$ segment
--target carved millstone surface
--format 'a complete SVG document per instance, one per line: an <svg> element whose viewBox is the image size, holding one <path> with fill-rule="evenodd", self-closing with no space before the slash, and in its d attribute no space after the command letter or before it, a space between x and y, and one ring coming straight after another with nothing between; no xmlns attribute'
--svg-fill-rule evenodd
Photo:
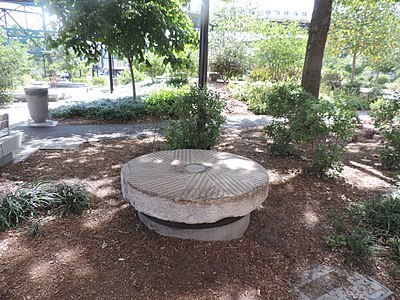
<svg viewBox="0 0 400 300"><path fill-rule="evenodd" d="M184 149L180 150L162 151L141 156L130 161L123 166L121 173L121 182L123 197L133 205L138 211L162 220L189 224L208 223L213 223L228 217L234 217L245 216L262 204L268 194L268 173L262 166L248 158L224 152L192 149Z"/></svg>

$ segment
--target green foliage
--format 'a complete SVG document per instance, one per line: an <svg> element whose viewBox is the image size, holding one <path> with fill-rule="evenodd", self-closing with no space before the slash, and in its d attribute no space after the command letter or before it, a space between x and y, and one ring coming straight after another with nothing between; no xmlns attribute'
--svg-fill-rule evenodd
<svg viewBox="0 0 400 300"><path fill-rule="evenodd" d="M235 44L230 44L217 50L213 51L210 60L210 68L212 71L220 73L224 82L227 82L234 77L240 76L244 74L248 67L248 57L245 50L243 46L239 46L241 45L237 43Z"/></svg>
<svg viewBox="0 0 400 300"><path fill-rule="evenodd" d="M246 102L249 110L256 114L268 114L267 102L267 96L270 92L272 88L272 84L265 82L255 82L253 83L247 83L243 85L230 85L229 88L234 98L238 100Z"/></svg>
<svg viewBox="0 0 400 300"><path fill-rule="evenodd" d="M353 82L348 82L348 83L344 85L344 91L346 94L353 95L360 95L361 91L360 91L362 84L361 82L357 81L351 81Z"/></svg>
<svg viewBox="0 0 400 300"><path fill-rule="evenodd" d="M176 87L182 86L188 84L189 78L197 75L198 65L199 61L198 60L199 54L197 50L194 46L190 45L186 45L184 50L178 53L177 54L177 59L176 63L169 65L169 69L168 74L169 78L167 82L169 84Z"/></svg>
<svg viewBox="0 0 400 300"><path fill-rule="evenodd" d="M360 57L364 58L366 64L374 70L376 74L380 73L389 62L398 60L396 56L398 55L399 41L396 35L400 28L400 24L395 3L391 0L384 0L380 1L334 1L334 8L332 16L332 20L329 32L328 47L330 50L338 55L348 55L354 59L352 74L355 74L356 60Z"/></svg>
<svg viewBox="0 0 400 300"><path fill-rule="evenodd" d="M347 218L341 216L336 214L329 217L333 231L324 237L324 240L331 249L336 250L342 248L346 248L350 256L353 260L360 261L373 255L372 249L381 246L383 252L389 252L394 260L398 260L400 257L399 239L400 233L400 185L397 185L392 191L379 197L367 200L359 203L349 209L349 214Z"/></svg>
<svg viewBox="0 0 400 300"><path fill-rule="evenodd" d="M346 239L347 247L349 248L352 259L359 261L371 255L371 247L373 243L373 237L367 229L362 227L357 227L354 229L352 229Z"/></svg>
<svg viewBox="0 0 400 300"><path fill-rule="evenodd" d="M400 77L398 78L396 78L393 82L389 83L388 83L384 86L387 86L385 87L391 90L400 90Z"/></svg>
<svg viewBox="0 0 400 300"><path fill-rule="evenodd" d="M271 155L287 155L292 154L293 150L303 148L305 155L311 159L310 170L321 176L331 176L336 174L341 171L341 164L340 160L345 140L351 136L357 119L355 112L341 102L331 102L316 98L306 92L298 85L291 83L286 83L275 85L272 90L267 96L267 111L274 119L271 124L266 125L264 128L266 133L273 141L269 148Z"/></svg>
<svg viewBox="0 0 400 300"><path fill-rule="evenodd" d="M93 77L92 81L92 85L95 86L102 87L106 85L107 83L108 77L100 77L94 76L96 77Z"/></svg>
<svg viewBox="0 0 400 300"><path fill-rule="evenodd" d="M179 116L176 110L177 103L180 103L183 96L188 93L188 85L187 87L175 88L162 89L154 92L147 96L143 100L145 109L149 114L163 118L167 117L168 118L170 117L175 118Z"/></svg>
<svg viewBox="0 0 400 300"><path fill-rule="evenodd" d="M72 48L77 55L82 55L95 62L105 49L113 54L125 57L128 61L130 67L137 63L142 63L146 61L146 53L151 52L163 57L163 62L173 64L177 62L176 54L184 50L186 44L196 44L197 36L193 29L192 22L182 8L185 1L178 0L168 1L135 1L113 0L105 2L101 0L44 0L49 12L57 16L59 27L57 36L52 42L53 46L64 45L67 49ZM133 89L133 98L136 99L135 85L132 77Z"/></svg>
<svg viewBox="0 0 400 300"><path fill-rule="evenodd" d="M146 57L145 63L142 64L140 69L146 73L151 79L153 83L156 81L156 76L161 76L165 73L166 69L166 65L164 63L164 58L151 52L147 52L145 57Z"/></svg>
<svg viewBox="0 0 400 300"><path fill-rule="evenodd" d="M217 144L217 139L219 135L219 127L225 122L225 118L221 115L223 108L223 104L220 99L219 94L210 90L192 87L189 92L185 93L176 104L175 110L180 119L176 121L171 121L165 130L166 142L170 149L209 149Z"/></svg>
<svg viewBox="0 0 400 300"><path fill-rule="evenodd" d="M341 92L334 93L332 97L336 101L344 103L350 108L354 110L368 110L370 106L371 101L366 96L359 94L358 95L344 92L340 91Z"/></svg>
<svg viewBox="0 0 400 300"><path fill-rule="evenodd" d="M70 214L75 215L82 215L83 211L90 208L90 198L89 194L84 186L80 184L68 184L64 182L60 182L54 186L53 191L56 196L55 200L57 204L55 211L62 215L66 215Z"/></svg>
<svg viewBox="0 0 400 300"><path fill-rule="evenodd" d="M337 90L342 88L343 77L341 73L340 72L336 70L328 69L329 70L324 70L322 78L322 82L328 86L332 90Z"/></svg>
<svg viewBox="0 0 400 300"><path fill-rule="evenodd" d="M82 185L71 185L64 183L60 183L53 186L43 181L39 181L28 184L21 185L15 192L9 193L0 199L0 232L19 225L19 224L25 220L31 219L34 216L50 210L65 212L67 208L73 207L69 210L72 213L89 207L85 205L90 199L85 189ZM71 201L74 205L67 206ZM74 199L80 200L74 202Z"/></svg>
<svg viewBox="0 0 400 300"><path fill-rule="evenodd" d="M121 97L123 98L111 99L101 99L88 102L81 102L70 105L64 105L50 110L50 113L53 118L60 119L66 118L81 117L89 119L108 120L112 120L133 121L147 114L146 113L144 106L141 102L132 101L132 97Z"/></svg>
<svg viewBox="0 0 400 300"><path fill-rule="evenodd" d="M124 71L119 74L118 75L118 83L124 85L130 84L132 83L131 79L131 75L128 67ZM146 77L146 75L144 73L140 72L133 66L134 75L135 77L135 81L138 82L143 81Z"/></svg>
<svg viewBox="0 0 400 300"><path fill-rule="evenodd" d="M29 56L27 51L27 47L23 45L16 41L6 42L6 37L3 29L0 27L0 105L3 104L12 102L12 98L7 93L11 92L18 85L23 83L24 75L29 73L29 62L28 64Z"/></svg>
<svg viewBox="0 0 400 300"><path fill-rule="evenodd" d="M392 99L386 97L382 97L376 102L371 105L371 115L374 121L375 128L378 128L384 139L384 143L380 150L380 157L384 166L389 169L396 169L400 168L400 99L399 97Z"/></svg>
<svg viewBox="0 0 400 300"><path fill-rule="evenodd" d="M38 236L42 236L45 234L45 230L42 225L37 221L33 221L33 220L28 223L28 226L25 232L25 235L30 238L33 238Z"/></svg>
<svg viewBox="0 0 400 300"><path fill-rule="evenodd" d="M262 68L262 70L266 72L263 75L263 79L267 79L271 81L281 81L290 78L295 79L295 80L300 78L304 62L306 47L306 40L307 32L296 22L289 22L281 24L270 21L262 21L259 25L259 32L267 38L259 40L256 44L256 52L255 54L256 60L255 64L258 69Z"/></svg>

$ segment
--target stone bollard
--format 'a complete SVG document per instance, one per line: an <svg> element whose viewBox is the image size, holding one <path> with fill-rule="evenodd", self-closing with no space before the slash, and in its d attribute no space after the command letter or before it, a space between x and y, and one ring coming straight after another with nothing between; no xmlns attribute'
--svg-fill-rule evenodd
<svg viewBox="0 0 400 300"><path fill-rule="evenodd" d="M31 117L35 123L41 123L46 122L49 116L48 109L48 88L41 86L33 86L31 87L27 87L24 89L28 106L28 109Z"/></svg>

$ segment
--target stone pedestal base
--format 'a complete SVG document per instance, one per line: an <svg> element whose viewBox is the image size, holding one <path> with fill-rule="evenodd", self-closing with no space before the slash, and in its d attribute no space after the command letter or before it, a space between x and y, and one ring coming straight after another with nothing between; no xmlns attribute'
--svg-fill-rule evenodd
<svg viewBox="0 0 400 300"><path fill-rule="evenodd" d="M174 237L184 239L189 239L207 241L215 241L230 240L240 238L246 230L250 221L250 214L237 219L233 222L226 224L220 221L216 223L219 223L223 225L219 225L215 223L211 224L196 224L197 225L178 223L182 226L176 226L176 223L170 225L167 223L173 223L162 220L159 220L148 216L142 213L138 212L138 215L141 221L150 229L163 236ZM188 228L184 228L186 224ZM205 228L200 228L204 225Z"/></svg>

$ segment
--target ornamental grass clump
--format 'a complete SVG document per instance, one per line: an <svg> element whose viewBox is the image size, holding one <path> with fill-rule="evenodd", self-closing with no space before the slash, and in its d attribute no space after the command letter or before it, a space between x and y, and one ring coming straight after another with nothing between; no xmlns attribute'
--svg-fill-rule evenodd
<svg viewBox="0 0 400 300"><path fill-rule="evenodd" d="M17 188L15 192L10 192L0 199L0 232L10 228L18 226L23 222L27 220L32 220L34 217L49 213L56 213L61 215L70 214L80 214L86 209L88 209L91 197L83 185L79 184L58 183L54 185L43 181L38 181L30 183L24 184Z"/></svg>

